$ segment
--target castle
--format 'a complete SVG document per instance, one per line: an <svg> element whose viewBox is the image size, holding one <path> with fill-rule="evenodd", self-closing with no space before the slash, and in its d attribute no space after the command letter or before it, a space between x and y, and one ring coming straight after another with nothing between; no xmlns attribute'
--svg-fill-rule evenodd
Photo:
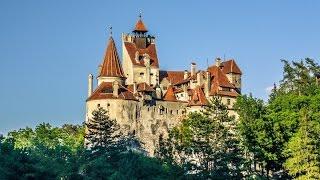
<svg viewBox="0 0 320 180"><path fill-rule="evenodd" d="M108 110L110 118L116 119L121 128L122 132L136 136L142 143L150 155L153 155L160 134L167 136L168 130L176 125L190 112L199 111L207 105L210 98L214 96L220 96L222 101L228 108L229 114L237 116L232 107L237 97L241 92L241 71L234 59L223 61L219 58L216 59L213 65L204 70L197 70L196 63L191 63L190 70L178 71L168 71L159 69L160 60L158 58L155 37L148 34L148 31L140 15L132 33L122 34L122 65L113 39L110 35L102 64L99 67L99 71L97 77L97 87L93 87L93 75L89 73L88 80L88 97L86 101L86 122L89 121L93 110L100 106Z"/></svg>

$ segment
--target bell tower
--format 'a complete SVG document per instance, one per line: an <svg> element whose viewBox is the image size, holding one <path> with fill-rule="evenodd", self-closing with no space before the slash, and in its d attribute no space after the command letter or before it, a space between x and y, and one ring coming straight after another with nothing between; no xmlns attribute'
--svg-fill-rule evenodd
<svg viewBox="0 0 320 180"><path fill-rule="evenodd" d="M124 74L126 77L126 84L141 83L146 83L151 86L155 87L159 85L159 64L156 50L155 37L149 34L148 35L148 30L144 22L143 23L141 12L138 19L131 33L122 34L123 58L123 66Z"/></svg>

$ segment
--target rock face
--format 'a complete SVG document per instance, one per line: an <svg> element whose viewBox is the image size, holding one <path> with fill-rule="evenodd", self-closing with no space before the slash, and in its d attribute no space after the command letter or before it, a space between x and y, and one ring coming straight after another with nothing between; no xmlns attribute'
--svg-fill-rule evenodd
<svg viewBox="0 0 320 180"><path fill-rule="evenodd" d="M140 17L132 33L122 35L122 65L114 41L110 36L103 61L99 68L97 88L93 88L93 76L90 74L88 78L88 98L86 102L86 122L90 120L93 110L100 106L108 110L110 118L115 119L121 127L121 131L126 135L135 135L142 143L149 155L153 156L160 135L167 137L169 130L181 122L189 112L200 111L208 104L209 99L215 96L221 97L223 103L228 106L230 114L237 116L232 107L237 97L241 91L241 78L242 72L234 60L223 61L217 57L214 64L205 70L196 70L196 63L191 63L190 71L167 71L159 69L159 61L156 50L155 37L147 34L147 30L145 25Z"/></svg>

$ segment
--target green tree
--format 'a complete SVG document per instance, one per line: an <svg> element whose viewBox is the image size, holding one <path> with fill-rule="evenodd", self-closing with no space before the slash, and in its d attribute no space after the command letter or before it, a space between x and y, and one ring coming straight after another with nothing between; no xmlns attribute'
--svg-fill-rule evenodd
<svg viewBox="0 0 320 180"><path fill-rule="evenodd" d="M285 168L288 170L289 174L293 176L296 179L320 179L320 143L319 139L320 135L320 126L319 122L313 121L310 118L310 116L307 110L303 110L300 125L298 130L295 134L290 140L287 145L287 148L285 152L288 158L284 164Z"/></svg>
<svg viewBox="0 0 320 180"><path fill-rule="evenodd" d="M234 117L230 117L226 106L222 104L221 99L215 96L210 102L207 108L201 113L191 113L186 119L182 121L182 124L175 128L170 133L170 140L173 144L174 149L179 157L178 161L183 163L189 172L196 172L200 178L241 178L241 149L238 149L239 145L236 139L236 134L233 122L234 122Z"/></svg>
<svg viewBox="0 0 320 180"><path fill-rule="evenodd" d="M112 119L108 116L108 111L101 107L98 107L97 109L92 112L92 118L90 118L86 124L85 123L87 132L85 136L86 142L88 146L94 149L98 148L99 149L106 149L110 147L115 146L118 141L119 141L120 135L119 129L120 129L119 125L117 124L116 120Z"/></svg>

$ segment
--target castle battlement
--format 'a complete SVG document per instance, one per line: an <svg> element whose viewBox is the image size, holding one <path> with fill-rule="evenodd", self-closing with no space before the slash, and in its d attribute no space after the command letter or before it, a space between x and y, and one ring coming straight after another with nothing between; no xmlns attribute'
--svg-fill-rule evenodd
<svg viewBox="0 0 320 180"><path fill-rule="evenodd" d="M100 106L108 110L110 118L115 119L120 124L121 130L125 133L134 135L142 141L149 154L153 155L155 147L158 142L159 135L166 137L168 130L177 125L188 113L202 110L208 103L209 99L215 96L221 97L222 101L228 108L231 115L237 115L232 108L237 98L241 92L241 70L233 59L223 61L219 58L216 59L214 64L203 70L197 70L196 63L191 63L190 70L174 71L160 70L155 40L154 36L148 35L148 31L140 16L132 33L122 33L122 65L114 41L110 36L102 63L99 67L99 72L97 76L98 86L93 88L93 75L88 75L88 97L86 103L86 121L90 120L92 111Z"/></svg>

